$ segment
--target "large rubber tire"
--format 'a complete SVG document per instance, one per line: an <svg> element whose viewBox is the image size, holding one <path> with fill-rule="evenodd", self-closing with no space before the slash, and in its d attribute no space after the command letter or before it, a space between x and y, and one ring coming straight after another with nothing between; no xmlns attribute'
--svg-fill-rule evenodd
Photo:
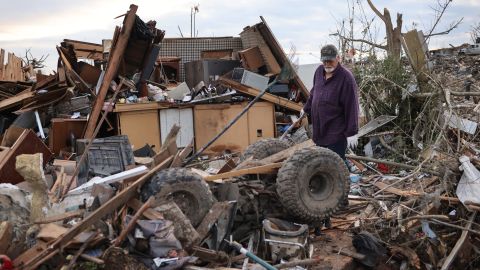
<svg viewBox="0 0 480 270"><path fill-rule="evenodd" d="M277 153L290 147L291 145L286 141L281 140L277 138L267 138L258 141L248 146L244 152L242 159L244 160L250 157L259 160L267 157Z"/></svg>
<svg viewBox="0 0 480 270"><path fill-rule="evenodd" d="M141 189L141 197L144 202L152 195L159 202L173 200L190 220L191 224L195 227L200 224L204 217L210 210L215 200L207 183L203 180L201 176L185 168L171 168L157 172Z"/></svg>
<svg viewBox="0 0 480 270"><path fill-rule="evenodd" d="M335 153L327 148L314 147L297 150L290 158L288 158L277 174L277 193L280 201L291 215L305 222L312 223L319 222L335 213L339 207L347 198L350 187L349 172L343 160Z"/></svg>

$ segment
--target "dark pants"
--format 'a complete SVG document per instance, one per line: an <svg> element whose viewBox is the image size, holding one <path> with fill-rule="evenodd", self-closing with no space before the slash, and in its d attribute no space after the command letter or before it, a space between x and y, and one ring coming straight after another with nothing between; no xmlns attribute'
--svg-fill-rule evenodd
<svg viewBox="0 0 480 270"><path fill-rule="evenodd" d="M320 146L331 150L339 155L344 161L346 160L345 155L347 147L347 139L345 138L343 138L341 139L335 143L327 145L320 145Z"/></svg>

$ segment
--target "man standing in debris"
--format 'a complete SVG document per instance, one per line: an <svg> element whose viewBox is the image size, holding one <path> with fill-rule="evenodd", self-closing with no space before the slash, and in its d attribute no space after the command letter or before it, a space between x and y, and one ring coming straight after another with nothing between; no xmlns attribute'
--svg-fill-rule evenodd
<svg viewBox="0 0 480 270"><path fill-rule="evenodd" d="M314 83L308 100L303 109L305 113L311 117L313 132L313 140L316 145L327 148L335 152L344 160L347 145L356 146L357 139L355 135L358 133L358 121L359 105L357 89L357 85L352 73L340 64L338 52L334 45L326 45L321 50L321 61L324 63L318 67L314 76Z"/></svg>
<svg viewBox="0 0 480 270"><path fill-rule="evenodd" d="M308 100L303 109L304 113L308 114L311 118L313 130L313 140L316 145L327 148L335 152L346 162L345 153L348 146L356 146L357 142L359 104L357 90L357 85L355 80L353 74L339 63L340 58L337 50L334 45L326 45L321 50L321 61L324 63L318 67L315 73L313 86ZM324 222L325 227L331 227L330 220L328 217ZM343 208L348 206L348 198L345 202L341 202ZM316 227L315 234L320 235L320 227Z"/></svg>

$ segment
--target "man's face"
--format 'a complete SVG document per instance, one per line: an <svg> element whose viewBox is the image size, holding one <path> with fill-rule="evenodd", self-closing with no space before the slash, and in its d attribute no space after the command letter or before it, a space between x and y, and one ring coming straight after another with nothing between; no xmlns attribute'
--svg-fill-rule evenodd
<svg viewBox="0 0 480 270"><path fill-rule="evenodd" d="M331 60L327 60L323 61L325 71L327 72L325 73L331 73L335 70L338 65L339 61L339 57L337 56L335 59Z"/></svg>

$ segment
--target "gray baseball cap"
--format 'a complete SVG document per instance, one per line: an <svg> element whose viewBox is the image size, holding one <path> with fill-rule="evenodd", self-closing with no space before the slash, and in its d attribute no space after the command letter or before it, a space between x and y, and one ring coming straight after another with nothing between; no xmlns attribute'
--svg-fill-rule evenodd
<svg viewBox="0 0 480 270"><path fill-rule="evenodd" d="M329 44L322 47L321 52L321 61L324 61L333 60L337 57L338 53L338 51L336 47L333 45Z"/></svg>

